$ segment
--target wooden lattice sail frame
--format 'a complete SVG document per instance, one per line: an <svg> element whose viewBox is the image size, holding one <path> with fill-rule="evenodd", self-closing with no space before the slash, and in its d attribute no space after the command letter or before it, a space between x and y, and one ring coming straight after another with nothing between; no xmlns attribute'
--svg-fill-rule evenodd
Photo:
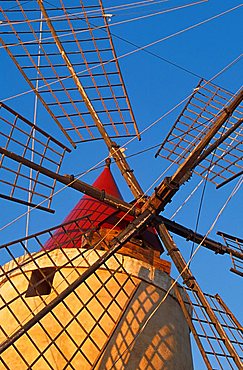
<svg viewBox="0 0 243 370"><path fill-rule="evenodd" d="M18 1L17 8L11 9L10 4L3 4L1 9L3 22L8 24L1 33L1 42L33 90L35 90L36 80L42 83L41 88L35 92L55 121L73 145L83 141L100 139L104 136L98 131L101 124L111 138L139 135L137 127L124 84L108 27L107 18L101 4L98 0L91 7L87 1L73 2L71 7L66 8L64 2L60 2L59 7L46 6L45 2L41 1L29 3ZM41 65L37 66L36 58L41 57ZM44 19L37 20L41 11ZM39 29L41 23L43 29ZM33 14L34 20L30 19Z"/></svg>
<svg viewBox="0 0 243 370"><path fill-rule="evenodd" d="M0 168L1 178L0 176L1 190L0 197L6 199L48 211L51 211L50 207L53 195L55 190L56 180L45 177L38 171L38 167L45 166L49 168L54 173L58 175L65 155L70 149L38 126L34 124L17 112L5 104L0 102L0 124L1 128L0 137ZM35 169L30 169L22 163L13 160L9 154L12 152L24 160L35 162Z"/></svg>
<svg viewBox="0 0 243 370"><path fill-rule="evenodd" d="M162 144L155 156L159 156L179 165L186 159L193 149L207 133L213 125L216 118L224 108L228 101L232 100L233 94L222 88L212 83L205 80L201 80L174 124ZM242 174L243 169L242 122L243 107L241 103L212 139L211 143L215 145L215 148L211 155L207 155L207 148L205 148L205 158L194 170L195 173L219 186Z"/></svg>

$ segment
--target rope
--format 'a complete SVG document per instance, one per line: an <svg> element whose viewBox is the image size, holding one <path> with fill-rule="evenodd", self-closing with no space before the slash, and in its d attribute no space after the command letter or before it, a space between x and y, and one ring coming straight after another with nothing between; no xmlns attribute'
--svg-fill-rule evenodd
<svg viewBox="0 0 243 370"><path fill-rule="evenodd" d="M151 3L151 0L148 0L140 2L141 4L136 6L135 4L140 4L136 2L135 2L117 6L106 7L105 10L114 10L117 12L122 11L127 9L138 8L138 7L156 5L162 3L168 2L170 0L162 0L156 1ZM69 12L70 17L74 20L79 19L81 18L77 16L79 16L84 14L83 10L82 12L71 13ZM52 16L48 18L51 20L59 20L66 19L66 15L61 15L59 16ZM33 19L29 19L30 24L31 23L35 23L48 20L45 18L37 18ZM102 15L100 10L90 10L85 12L92 15L92 13L97 14L101 16ZM16 25L24 24L27 22L25 21L13 21L9 23L12 25L18 24ZM42 1L54 7L54 8L58 10L61 9L55 6L51 3L47 1ZM9 24L3 21L0 23L0 27L3 27ZM5 10L3 11L6 12L14 8L18 8L18 5L12 7ZM29 3L31 1L29 1L25 3Z"/></svg>
<svg viewBox="0 0 243 370"><path fill-rule="evenodd" d="M206 2L208 0L201 0L196 2L187 4L182 6L179 6L161 11L142 16L129 19L117 22L111 23L109 26L109 28L119 25L127 23L131 23L131 22L143 19L148 18L166 13L192 6L202 3ZM24 42L11 44L7 47L13 47L21 45L26 45L31 44L36 42L36 40L30 40ZM59 39L60 38L72 35L74 34L72 32L68 32L58 35ZM76 32L76 35L82 33L89 32L89 29L84 29L86 30L81 30ZM94 30L106 29L106 25L104 26L96 26ZM48 37L44 38L41 40L44 41L52 40L54 38L51 36ZM0 49L4 47L0 46Z"/></svg>

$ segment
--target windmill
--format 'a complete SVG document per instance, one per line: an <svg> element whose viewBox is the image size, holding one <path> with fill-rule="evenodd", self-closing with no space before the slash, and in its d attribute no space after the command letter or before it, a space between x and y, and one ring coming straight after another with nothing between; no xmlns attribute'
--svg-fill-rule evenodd
<svg viewBox="0 0 243 370"><path fill-rule="evenodd" d="M192 368L189 338L189 328L208 368L242 368L242 328L236 318L219 295L205 294L182 255L180 247L172 238L171 233L179 235L219 254L230 255L233 263L232 272L242 277L242 239L222 232L223 244L164 217L164 209L194 173L220 187L242 175L242 90L233 94L209 81L201 80L187 100L184 108L156 154L178 166L171 176L163 177L150 196L146 195L116 140L125 137L141 139L121 73L108 24L111 14L105 11L100 0L91 5L87 1L67 3L61 0L52 4L41 0L31 1L0 2L2 18L1 44L55 123L58 134L51 135L40 125L34 123L5 103L1 103L1 198L48 212L53 212L51 205L57 182L85 194L63 223L0 246L10 261L1 268L1 305L3 321L1 325L1 367L9 369L16 368L160 368L166 364L172 368ZM71 149L90 140L94 141L103 140L107 147L106 167L92 186L71 175L62 174L62 164ZM123 200L110 170L111 161L116 163L135 199L130 203ZM165 249L183 280L183 288L170 278L170 263L160 258ZM168 322L173 324L168 332Z"/></svg>

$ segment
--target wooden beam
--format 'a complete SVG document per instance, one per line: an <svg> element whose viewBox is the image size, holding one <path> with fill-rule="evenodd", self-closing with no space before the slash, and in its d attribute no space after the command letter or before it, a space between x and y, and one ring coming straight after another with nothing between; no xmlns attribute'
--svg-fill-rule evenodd
<svg viewBox="0 0 243 370"><path fill-rule="evenodd" d="M74 176L70 175L62 175L58 174L27 159L5 149L0 147L0 153L9 158L20 163L24 164L24 165L49 177L56 180L61 183L81 192L94 198L104 203L122 211L127 212L132 215L136 215L138 211L137 209L128 203L113 196L108 194L104 191L94 187L86 183L74 178Z"/></svg>

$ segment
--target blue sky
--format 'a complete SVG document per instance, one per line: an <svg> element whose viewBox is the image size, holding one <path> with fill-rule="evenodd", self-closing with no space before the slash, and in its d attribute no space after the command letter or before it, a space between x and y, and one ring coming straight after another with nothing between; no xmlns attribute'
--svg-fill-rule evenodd
<svg viewBox="0 0 243 370"><path fill-rule="evenodd" d="M196 75L209 79L242 54L242 6L206 23L145 49L157 55L156 57L142 50L120 60L120 65L138 125L141 131L164 114L192 92L199 79ZM144 7L135 8L121 12L115 11L110 24L117 55L120 56L137 48L120 39L121 37L138 46L143 46L189 27L240 5L240 1L232 0L228 1L210 0L193 6L130 22L122 22L129 19L183 5L190 2L171 0ZM216 256L211 252L200 248L191 265L193 272L204 290L213 294L219 293L240 320L242 317L242 287L239 277L229 272L230 258L226 256ZM30 232L35 232L60 223L80 197L79 193L69 189L60 193L52 203L56 211L55 215L44 214L40 211L31 212ZM84 143L66 157L61 173L72 173L77 174L85 171L108 155L104 144L95 142L90 144ZM201 234L206 233L235 185L232 183L218 191L210 182L206 188L198 230ZM143 189L147 189L152 183L165 169L168 164L164 160L154 158L155 149L142 155L133 157L129 161ZM7 56L3 49L0 49L1 70L0 75L0 100L4 100L16 94L30 89ZM0 224L1 231L0 244L25 235L25 220L24 217L7 228L6 225L27 210L22 206L13 204L0 200L1 211ZM243 238L242 231L242 189L240 189L223 213L210 236L220 240L216 235L217 229ZM135 141L126 146L128 155L160 143L168 132L182 108L181 107L155 125L143 135L141 142ZM213 81L231 92L238 91L242 82L242 58ZM191 228L195 228L202 188L195 195L178 214L175 220ZM8 99L6 103L30 119L33 117L34 94L26 94L20 98ZM201 179L195 176L180 190L171 204L167 206L164 215L170 217ZM60 136L55 125L49 118L40 105L38 111L38 122L55 135ZM124 198L128 201L133 199L116 167L111 166ZM176 238L185 258L189 258L191 245L183 240ZM91 184L101 171L96 169L81 179ZM121 4L121 1L104 1L105 6ZM187 70L187 72L161 59L161 57ZM196 369L200 368L200 358L196 355L197 361ZM177 278L177 272L173 269L173 276Z"/></svg>

